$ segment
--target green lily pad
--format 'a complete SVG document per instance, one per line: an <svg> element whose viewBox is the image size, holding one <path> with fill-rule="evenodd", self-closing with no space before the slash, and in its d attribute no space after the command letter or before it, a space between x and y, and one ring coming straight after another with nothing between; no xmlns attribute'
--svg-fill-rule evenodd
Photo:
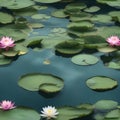
<svg viewBox="0 0 120 120"><path fill-rule="evenodd" d="M100 47L96 49L100 52L107 53L109 53L117 50L117 48L115 48L108 46L104 46L106 47Z"/></svg>
<svg viewBox="0 0 120 120"><path fill-rule="evenodd" d="M80 14L74 14L70 15L70 20L74 22L76 22L86 20L87 21L88 20L89 21L92 15L88 13L82 12L78 13Z"/></svg>
<svg viewBox="0 0 120 120"><path fill-rule="evenodd" d="M100 60L98 58L92 55L86 54L81 54L73 56L71 60L74 64L81 65L91 65L95 64Z"/></svg>
<svg viewBox="0 0 120 120"><path fill-rule="evenodd" d="M92 16L90 20L95 22L108 23L112 23L112 19L111 16L102 14L98 14L100 15L94 15L93 18Z"/></svg>
<svg viewBox="0 0 120 120"><path fill-rule="evenodd" d="M89 78L86 82L87 85L90 89L95 90L99 90L97 91L103 90L101 91L105 90L109 90L115 88L118 84L116 80L114 80L111 78L104 76L94 76L96 77Z"/></svg>
<svg viewBox="0 0 120 120"><path fill-rule="evenodd" d="M92 6L83 10L86 12L93 13L99 11L100 9L100 7L96 6Z"/></svg>
<svg viewBox="0 0 120 120"><path fill-rule="evenodd" d="M81 2L82 3L78 2L75 2L77 3L71 3L67 5L66 6L65 8L66 12L70 13L74 12L78 12L83 9L87 7L86 4Z"/></svg>
<svg viewBox="0 0 120 120"><path fill-rule="evenodd" d="M89 48L95 48L102 47L107 45L106 41L102 36L94 35L87 35L89 36L85 36L83 37L85 45L84 43L84 47Z"/></svg>
<svg viewBox="0 0 120 120"><path fill-rule="evenodd" d="M64 18L68 16L69 15L65 14L64 9L60 9L55 11L54 11L50 14L52 14L52 16L59 18Z"/></svg>
<svg viewBox="0 0 120 120"><path fill-rule="evenodd" d="M12 59L8 58L7 59L4 55L0 55L0 65L6 65L11 63L12 61Z"/></svg>
<svg viewBox="0 0 120 120"><path fill-rule="evenodd" d="M56 120L69 120L83 117L90 115L92 113L92 109L88 109L83 107L84 108L80 107L82 108L74 107L60 107L62 108L58 108L59 115L58 116Z"/></svg>
<svg viewBox="0 0 120 120"><path fill-rule="evenodd" d="M114 109L116 110L112 110L105 115L105 118L111 119L120 118L120 110L118 109Z"/></svg>
<svg viewBox="0 0 120 120"><path fill-rule="evenodd" d="M0 110L0 119L3 120L25 120L23 119L28 120L40 120L40 117L39 112L38 114L35 110L28 108L23 107L19 107L12 110L6 111L4 111Z"/></svg>
<svg viewBox="0 0 120 120"><path fill-rule="evenodd" d="M13 22L14 18L13 16L7 13L1 12L0 13L0 23L5 24ZM7 18L7 19L6 20L6 18Z"/></svg>
<svg viewBox="0 0 120 120"><path fill-rule="evenodd" d="M53 3L61 1L59 0L44 0L46 1L42 0L34 0L34 1L42 3Z"/></svg>
<svg viewBox="0 0 120 120"><path fill-rule="evenodd" d="M112 61L106 64L106 66L110 68L116 69L120 69L120 61L114 62Z"/></svg>
<svg viewBox="0 0 120 120"><path fill-rule="evenodd" d="M61 53L66 54L75 54L80 52L81 50L82 52L83 47L77 42L70 40L68 40L57 44L55 47L56 50Z"/></svg>
<svg viewBox="0 0 120 120"><path fill-rule="evenodd" d="M113 21L120 22L120 11L112 11L110 12L109 13L109 14L112 18Z"/></svg>
<svg viewBox="0 0 120 120"><path fill-rule="evenodd" d="M51 18L51 16L44 14L35 14L31 16L33 20L34 19L47 19Z"/></svg>
<svg viewBox="0 0 120 120"><path fill-rule="evenodd" d="M69 29L76 30L81 32L88 31L92 29L93 29L94 25L94 24L89 21L81 21L77 22L70 22L67 27Z"/></svg>
<svg viewBox="0 0 120 120"><path fill-rule="evenodd" d="M118 103L116 101L110 100L99 100L101 101L97 101L94 105L95 109L100 110L108 110L115 109L117 107Z"/></svg>
<svg viewBox="0 0 120 120"><path fill-rule="evenodd" d="M45 26L43 24L39 23L28 23L28 26L32 28L32 29L36 29L43 28Z"/></svg>
<svg viewBox="0 0 120 120"><path fill-rule="evenodd" d="M53 93L61 91L64 85L64 83L62 79L55 76L49 74L33 73L32 74L28 74L24 75L19 79L18 84L19 86L27 90L34 91L39 91L39 90L45 93Z"/></svg>
<svg viewBox="0 0 120 120"><path fill-rule="evenodd" d="M7 57L13 57L17 55L18 53L19 52L14 50L11 50L7 51L3 51L2 54L3 55Z"/></svg>
<svg viewBox="0 0 120 120"><path fill-rule="evenodd" d="M21 0L8 0L10 1L6 0L1 0L0 3L0 4L1 7L5 7L9 9L13 9L13 10L25 8L31 6L35 4L32 0L25 0L27 1Z"/></svg>

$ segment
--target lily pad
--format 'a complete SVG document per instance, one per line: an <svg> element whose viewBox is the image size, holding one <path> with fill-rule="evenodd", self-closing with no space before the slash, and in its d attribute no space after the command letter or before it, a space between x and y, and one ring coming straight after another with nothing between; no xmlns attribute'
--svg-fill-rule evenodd
<svg viewBox="0 0 120 120"><path fill-rule="evenodd" d="M19 52L14 50L10 50L8 51L3 51L2 54L7 57L13 57L17 55L18 53Z"/></svg>
<svg viewBox="0 0 120 120"><path fill-rule="evenodd" d="M101 101L97 101L94 105L95 109L100 110L108 110L115 109L117 107L118 103L118 102L111 100L99 100Z"/></svg>
<svg viewBox="0 0 120 120"><path fill-rule="evenodd" d="M112 61L106 64L106 66L110 68L116 69L120 69L120 61L114 62Z"/></svg>
<svg viewBox="0 0 120 120"><path fill-rule="evenodd" d="M92 55L86 54L81 54L73 56L71 60L74 64L81 65L91 65L95 64L100 60L98 58Z"/></svg>
<svg viewBox="0 0 120 120"><path fill-rule="evenodd" d="M26 1L22 0L8 0L10 1L6 0L1 0L0 2L0 6L3 7L5 7L9 9L13 9L13 10L25 8L31 6L35 4L32 0L24 0Z"/></svg>
<svg viewBox="0 0 120 120"><path fill-rule="evenodd" d="M60 107L62 108L58 108L58 111L60 115L58 116L56 120L69 120L83 117L90 115L92 113L92 109L83 108L81 107L82 108L74 107Z"/></svg>
<svg viewBox="0 0 120 120"><path fill-rule="evenodd" d="M0 55L0 65L6 65L11 63L12 61L12 59L8 58L7 59L4 55Z"/></svg>
<svg viewBox="0 0 120 120"><path fill-rule="evenodd" d="M61 1L62 0L34 0L34 1L42 3L53 3Z"/></svg>
<svg viewBox="0 0 120 120"><path fill-rule="evenodd" d="M0 23L5 24L13 22L14 18L13 16L7 13L1 12L0 13ZM6 18L7 18L7 19L6 20Z"/></svg>
<svg viewBox="0 0 120 120"><path fill-rule="evenodd" d="M59 18L64 18L68 16L69 15L65 14L64 9L60 9L55 11L54 11L50 14L52 14L52 16Z"/></svg>
<svg viewBox="0 0 120 120"><path fill-rule="evenodd" d="M31 16L33 19L48 19L52 17L46 14L35 14Z"/></svg>
<svg viewBox="0 0 120 120"><path fill-rule="evenodd" d="M35 110L28 108L23 107L19 107L12 110L6 111L4 111L0 110L0 119L3 120L25 120L23 119L28 120L40 120L40 117L39 112L38 114Z"/></svg>
<svg viewBox="0 0 120 120"><path fill-rule="evenodd" d="M71 40L67 40L69 41L66 41L59 43L55 46L55 49L59 52L65 54L75 54L80 52L81 50L82 52L83 47L77 42Z"/></svg>
<svg viewBox="0 0 120 120"><path fill-rule="evenodd" d="M93 13L99 11L100 9L100 7L96 6L92 6L83 10L86 12Z"/></svg>
<svg viewBox="0 0 120 120"><path fill-rule="evenodd" d="M118 84L119 83L115 80L114 80L111 78L104 76L94 76L96 77L89 78L86 82L87 85L90 89L95 90L101 91L108 90L115 88Z"/></svg>
<svg viewBox="0 0 120 120"><path fill-rule="evenodd" d="M93 29L94 25L94 24L89 21L81 21L77 22L70 22L67 27L67 28L71 30L71 29L75 31L83 32L88 31L92 29Z"/></svg>
<svg viewBox="0 0 120 120"><path fill-rule="evenodd" d="M117 50L117 48L115 48L108 46L104 46L106 47L100 47L96 49L100 52L107 53L109 53Z"/></svg>
<svg viewBox="0 0 120 120"><path fill-rule="evenodd" d="M23 75L19 80L18 83L19 86L27 90L34 91L39 91L39 90L45 93L53 93L61 91L64 85L64 83L62 79L57 77L50 74L33 73L32 73L30 74Z"/></svg>

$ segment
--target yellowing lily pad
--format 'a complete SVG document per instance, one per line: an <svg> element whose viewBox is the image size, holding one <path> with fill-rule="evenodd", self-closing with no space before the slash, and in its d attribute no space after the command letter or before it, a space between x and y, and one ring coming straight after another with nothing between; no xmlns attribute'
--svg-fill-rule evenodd
<svg viewBox="0 0 120 120"><path fill-rule="evenodd" d="M71 60L74 64L81 65L91 65L95 64L100 60L95 56L87 54L81 54L73 56Z"/></svg>
<svg viewBox="0 0 120 120"><path fill-rule="evenodd" d="M19 79L18 84L19 86L27 90L34 91L39 91L39 90L45 93L53 93L61 91L64 85L64 83L62 79L52 75L48 74L34 73L30 73L32 74L28 74L24 75Z"/></svg>
<svg viewBox="0 0 120 120"><path fill-rule="evenodd" d="M94 76L96 77L89 78L86 82L86 83L89 88L93 90L97 90L99 91L102 90L100 91L109 90L115 88L118 84L116 80L114 80L111 78L104 76Z"/></svg>

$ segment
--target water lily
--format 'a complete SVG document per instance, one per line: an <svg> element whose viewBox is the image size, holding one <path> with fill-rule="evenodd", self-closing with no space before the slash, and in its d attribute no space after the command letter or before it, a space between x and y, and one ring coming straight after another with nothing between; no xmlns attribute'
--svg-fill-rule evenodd
<svg viewBox="0 0 120 120"><path fill-rule="evenodd" d="M0 102L0 109L5 110L10 110L15 108L16 107L12 101L6 100L2 100L4 101Z"/></svg>
<svg viewBox="0 0 120 120"><path fill-rule="evenodd" d="M50 106L46 107L45 108L44 106L43 111L40 112L42 113L41 116L43 117L49 119L47 120L54 118L56 118L56 114L57 115L60 113L56 111L58 110L54 107Z"/></svg>
<svg viewBox="0 0 120 120"><path fill-rule="evenodd" d="M11 48L15 46L14 41L12 38L8 37L2 37L0 41L0 48L2 48L6 50L9 50L7 49Z"/></svg>
<svg viewBox="0 0 120 120"><path fill-rule="evenodd" d="M118 36L112 36L106 39L108 40L106 40L110 45L111 46L120 46L120 40Z"/></svg>

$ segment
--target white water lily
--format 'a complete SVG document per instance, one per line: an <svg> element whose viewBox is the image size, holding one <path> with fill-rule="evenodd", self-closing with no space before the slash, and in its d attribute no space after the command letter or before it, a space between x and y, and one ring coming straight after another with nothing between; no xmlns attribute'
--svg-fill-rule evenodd
<svg viewBox="0 0 120 120"><path fill-rule="evenodd" d="M56 118L56 114L57 115L60 113L56 111L58 110L54 107L50 106L46 107L45 106L41 112L42 113L41 116L48 119L48 120L52 118Z"/></svg>

